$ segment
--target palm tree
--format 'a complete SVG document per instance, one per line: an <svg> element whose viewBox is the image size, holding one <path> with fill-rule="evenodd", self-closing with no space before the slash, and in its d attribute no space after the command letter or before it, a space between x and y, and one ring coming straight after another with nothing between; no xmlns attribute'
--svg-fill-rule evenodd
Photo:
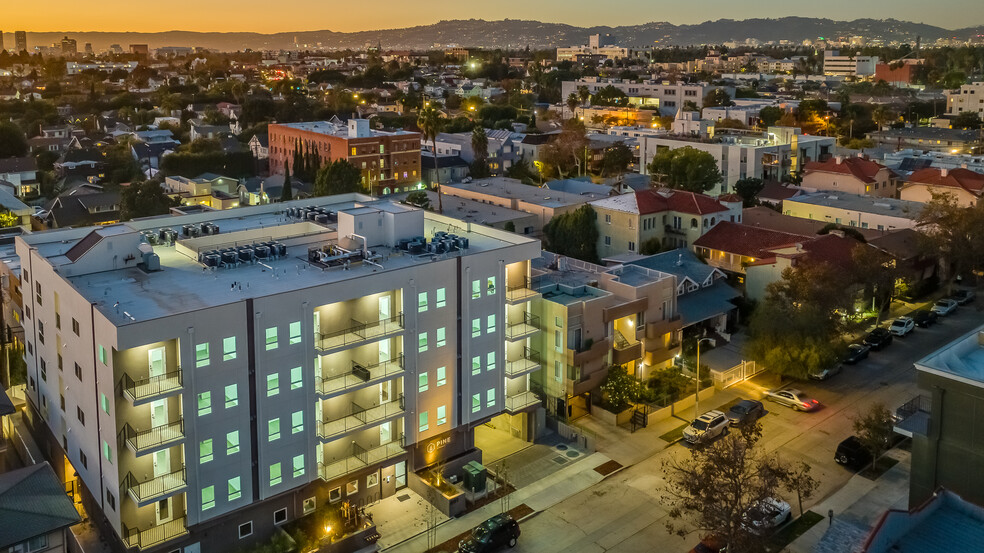
<svg viewBox="0 0 984 553"><path fill-rule="evenodd" d="M591 94L587 86L579 86L577 90L578 97L580 101L582 106L586 105L590 98Z"/></svg>
<svg viewBox="0 0 984 553"><path fill-rule="evenodd" d="M573 92L567 97L566 104L568 108L572 113L572 119L576 119L576 109L578 105L579 101L577 95Z"/></svg>
<svg viewBox="0 0 984 553"><path fill-rule="evenodd" d="M488 137L482 125L477 125L472 133L471 139L471 143L474 154L475 164L474 172L476 177L483 177L487 176L488 170L488 145L489 147Z"/></svg>
<svg viewBox="0 0 984 553"><path fill-rule="evenodd" d="M438 211L443 214L443 206L439 175L438 156L436 146L436 137L443 125L443 120L440 112L435 106L429 106L422 109L418 112L418 117L417 124L420 129L422 138L425 142L429 139L432 142L435 166L436 189L438 196Z"/></svg>

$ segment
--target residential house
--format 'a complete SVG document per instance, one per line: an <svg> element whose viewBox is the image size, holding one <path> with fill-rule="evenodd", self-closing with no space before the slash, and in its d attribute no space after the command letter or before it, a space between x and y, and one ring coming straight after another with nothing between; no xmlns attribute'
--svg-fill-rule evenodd
<svg viewBox="0 0 984 553"><path fill-rule="evenodd" d="M213 125L205 123L202 119L192 119L188 121L190 126L189 139L193 142L199 139L217 139L226 135L230 132L230 125Z"/></svg>
<svg viewBox="0 0 984 553"><path fill-rule="evenodd" d="M513 131L485 129L488 140L487 162L489 171L492 176L501 176L521 157L521 144L525 135ZM459 157L469 164L474 163L476 158L472 145L472 133L468 132L461 133L439 133L434 143L426 142L422 144L423 150L430 152L436 147L438 156L445 156L450 155Z"/></svg>
<svg viewBox="0 0 984 553"><path fill-rule="evenodd" d="M121 196L119 192L111 191L106 191L100 186L94 184L84 183L75 186L61 194L47 204L42 221L45 227L49 229L95 225L106 225L118 222L120 218L120 210Z"/></svg>
<svg viewBox="0 0 984 553"><path fill-rule="evenodd" d="M811 239L816 235L801 235L752 226L746 223L725 221L718 224L696 240L693 244L693 249L697 255L706 261L709 265L739 276L738 282L742 283L747 266L769 255L769 250Z"/></svg>
<svg viewBox="0 0 984 553"><path fill-rule="evenodd" d="M104 154L96 148L79 148L65 151L54 163L54 170L60 178L74 177L86 179L101 180L104 176L105 167Z"/></svg>
<svg viewBox="0 0 984 553"><path fill-rule="evenodd" d="M268 135L264 134L255 134L250 140L248 144L249 149L257 160L263 160L268 159L269 155L268 139Z"/></svg>
<svg viewBox="0 0 984 553"><path fill-rule="evenodd" d="M864 229L876 229L880 231L887 231L900 228L914 228L923 207L923 203L889 198L875 198L844 193L818 192L799 196L785 200L782 207L783 213L787 215Z"/></svg>
<svg viewBox="0 0 984 553"><path fill-rule="evenodd" d="M40 185L37 175L37 165L34 156L27 156L24 157L0 158L0 181L3 181L13 188L15 195L20 198L35 195L40 191Z"/></svg>
<svg viewBox="0 0 984 553"><path fill-rule="evenodd" d="M5 187L0 187L0 211L14 215L17 220L16 225L26 229L30 230L31 226L30 217L36 212L31 207L25 204L15 196L13 192Z"/></svg>
<svg viewBox="0 0 984 553"><path fill-rule="evenodd" d="M984 192L984 174L964 168L955 168L951 169L943 168L927 167L913 172L901 190L899 197L903 200L925 203L931 200L934 195L949 194L960 206L975 206Z"/></svg>
<svg viewBox="0 0 984 553"><path fill-rule="evenodd" d="M860 195L895 198L897 190L894 171L886 167L859 155L855 157L834 156L823 161L811 161L805 165L801 186L814 191L837 192Z"/></svg>
<svg viewBox="0 0 984 553"><path fill-rule="evenodd" d="M167 195L173 199L179 199L182 205L205 205L215 210L221 210L239 207L241 203L239 188L240 184L237 179L222 176L209 173L205 173L195 178L189 178L178 176L166 176L162 185Z"/></svg>
<svg viewBox="0 0 984 553"><path fill-rule="evenodd" d="M421 153L421 165L424 181L428 183L438 183L445 184L462 182L470 173L470 165L459 156L450 156L448 155L435 157L432 152L426 151Z"/></svg>
<svg viewBox="0 0 984 553"><path fill-rule="evenodd" d="M745 296L753 301L765 298L768 285L781 279L783 271L804 262L808 262L824 264L843 272L850 271L854 265L854 249L860 246L870 247L838 230L832 230L827 234L805 239L796 243L773 247L763 248L758 259L746 265L745 273ZM889 261L887 254L884 260Z"/></svg>
<svg viewBox="0 0 984 553"><path fill-rule="evenodd" d="M923 242L923 236L919 231L908 228L893 231L883 235L867 239L867 243L893 259L898 273L900 282L904 284L905 289L899 290L903 296L918 296L926 289L925 285L937 276L940 265L938 256L927 254Z"/></svg>
<svg viewBox="0 0 984 553"><path fill-rule="evenodd" d="M154 142L148 143L138 141L134 141L131 145L131 153L133 157L141 167L142 172L149 176L156 174L160 167L162 158L174 152L177 147L177 143L169 141Z"/></svg>
<svg viewBox="0 0 984 553"><path fill-rule="evenodd" d="M0 550L15 553L68 553L76 549L70 544L76 543L74 536L69 537L71 527L82 520L72 500L66 493L65 485L48 462L42 462L30 466L0 473ZM0 395L6 395L1 387Z"/></svg>

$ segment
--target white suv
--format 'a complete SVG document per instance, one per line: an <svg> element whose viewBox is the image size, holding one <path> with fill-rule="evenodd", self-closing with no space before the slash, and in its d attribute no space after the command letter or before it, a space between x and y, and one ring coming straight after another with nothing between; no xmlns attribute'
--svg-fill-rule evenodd
<svg viewBox="0 0 984 553"><path fill-rule="evenodd" d="M723 412L715 410L703 414L691 423L683 432L683 438L690 443L704 443L715 438L725 432L729 425L729 419Z"/></svg>

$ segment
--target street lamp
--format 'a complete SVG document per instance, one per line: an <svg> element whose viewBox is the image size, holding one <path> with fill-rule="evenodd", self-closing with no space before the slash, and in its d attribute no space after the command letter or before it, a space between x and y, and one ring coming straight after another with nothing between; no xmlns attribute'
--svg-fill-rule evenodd
<svg viewBox="0 0 984 553"><path fill-rule="evenodd" d="M708 337L698 339L696 349L696 373L695 371L696 379L695 406L695 419L700 416L699 409L700 376L700 347L702 342L712 340Z"/></svg>

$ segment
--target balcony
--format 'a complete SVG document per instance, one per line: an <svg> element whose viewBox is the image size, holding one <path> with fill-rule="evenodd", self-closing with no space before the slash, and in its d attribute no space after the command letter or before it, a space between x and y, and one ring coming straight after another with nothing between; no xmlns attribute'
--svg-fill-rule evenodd
<svg viewBox="0 0 984 553"><path fill-rule="evenodd" d="M581 346L581 349L574 352L573 365L582 365L605 356L612 345L608 338L598 340L593 340L589 347L586 340Z"/></svg>
<svg viewBox="0 0 984 553"><path fill-rule="evenodd" d="M932 401L930 397L926 396L917 396L896 409L893 419L895 432L911 438L915 433L924 436L928 435Z"/></svg>
<svg viewBox="0 0 984 553"><path fill-rule="evenodd" d="M505 371L506 376L510 378L515 378L536 370L541 366L540 354L528 347L524 347L522 356L518 360L507 361Z"/></svg>
<svg viewBox="0 0 984 553"><path fill-rule="evenodd" d="M328 482L332 480L358 471L381 462L398 457L406 453L400 441L394 441L368 450L355 443L352 444L351 456L338 461L319 464L318 471L319 477Z"/></svg>
<svg viewBox="0 0 984 553"><path fill-rule="evenodd" d="M133 380L128 373L124 372L120 382L123 392L134 406L143 404L153 400L168 396L178 392L183 388L181 369L159 375Z"/></svg>
<svg viewBox="0 0 984 553"><path fill-rule="evenodd" d="M531 279L525 276L522 284L507 286L506 291L506 301L510 304L515 304L527 301L539 295L539 293L531 288Z"/></svg>
<svg viewBox="0 0 984 553"><path fill-rule="evenodd" d="M612 362L615 365L621 365L642 358L642 344L638 342L637 343L620 346L617 343L613 349Z"/></svg>
<svg viewBox="0 0 984 553"><path fill-rule="evenodd" d="M404 370L404 357L402 353L392 360L368 365L361 364L355 361L351 361L352 366L349 372L337 374L332 374L316 379L316 392L323 398L327 398L382 382L403 374Z"/></svg>
<svg viewBox="0 0 984 553"><path fill-rule="evenodd" d="M183 419L179 418L177 421L144 430L135 429L126 423L120 433L120 437L124 440L127 446L138 456L143 455L164 447L168 447L185 439L183 423Z"/></svg>
<svg viewBox="0 0 984 553"><path fill-rule="evenodd" d="M318 426L318 436L323 440L328 441L365 428L369 426L402 416L405 412L404 397L401 393L396 400L367 408L351 402L351 415L328 421L321 421Z"/></svg>
<svg viewBox="0 0 984 553"><path fill-rule="evenodd" d="M645 325L645 338L648 340L657 340L670 333L674 333L682 329L682 319L680 315L675 315L666 320L650 322Z"/></svg>
<svg viewBox="0 0 984 553"><path fill-rule="evenodd" d="M375 339L386 337L404 331L404 314L401 312L389 318L365 322L350 318L350 323L348 327L340 330L320 334L315 337L316 349L322 352L327 352Z"/></svg>
<svg viewBox="0 0 984 553"><path fill-rule="evenodd" d="M128 528L124 523L122 526L122 537L128 547L135 547L141 549L145 549L171 540L189 533L185 526L186 518L183 516L167 522L159 524L151 524L149 528L145 530L141 530L134 528Z"/></svg>
<svg viewBox="0 0 984 553"><path fill-rule="evenodd" d="M141 507L148 505L155 501L162 499L186 489L186 476L185 469L181 468L173 472L141 481L128 472L124 479L121 487L128 492L131 498Z"/></svg>
<svg viewBox="0 0 984 553"><path fill-rule="evenodd" d="M505 408L507 412L516 413L524 410L533 406L537 406L541 404L541 400L535 393L528 391L512 395L507 395L505 398Z"/></svg>
<svg viewBox="0 0 984 553"><path fill-rule="evenodd" d="M507 325L506 330L506 338L510 341L514 341L525 338L539 332L540 318L527 312L523 312L523 318L521 322Z"/></svg>

